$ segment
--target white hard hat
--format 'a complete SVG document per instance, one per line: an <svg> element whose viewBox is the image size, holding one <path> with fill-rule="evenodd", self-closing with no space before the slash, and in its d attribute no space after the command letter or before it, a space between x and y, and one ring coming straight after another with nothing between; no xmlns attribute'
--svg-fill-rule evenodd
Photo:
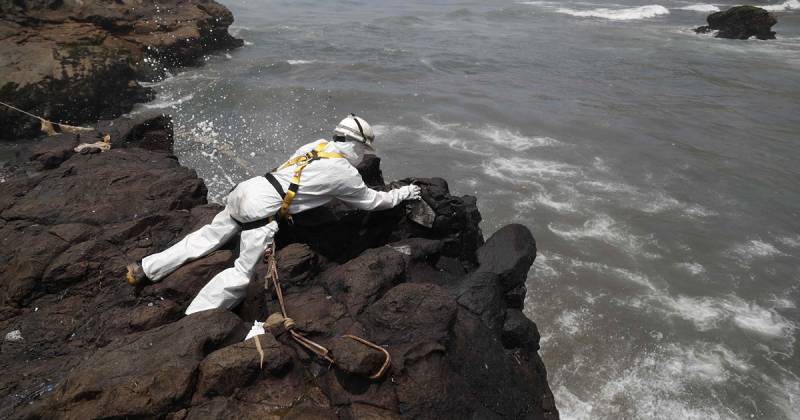
<svg viewBox="0 0 800 420"><path fill-rule="evenodd" d="M363 119L352 114L342 120L341 121L334 130L334 137L343 137L347 140L353 140L362 143L371 148L374 138L374 134L370 125Z"/></svg>

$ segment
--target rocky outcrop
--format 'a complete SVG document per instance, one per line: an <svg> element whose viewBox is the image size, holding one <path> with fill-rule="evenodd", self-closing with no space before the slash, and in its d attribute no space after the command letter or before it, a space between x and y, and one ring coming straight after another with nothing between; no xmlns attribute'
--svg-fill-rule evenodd
<svg viewBox="0 0 800 420"><path fill-rule="evenodd" d="M70 124L92 123L97 120L114 118L130 110L135 103L149 100L152 91L139 85L136 80L149 79L169 68L197 63L211 50L240 46L242 42L228 35L227 29L234 19L228 9L212 0L142 2L137 0L100 1L60 0L14 1L2 0L0 6L0 100L50 120ZM38 133L39 121L0 106L0 138L34 137Z"/></svg>
<svg viewBox="0 0 800 420"><path fill-rule="evenodd" d="M521 312L526 274L537 251L531 232L523 225L507 225L483 243L474 197L453 197L442 179L420 179L426 203L437 212L429 228L410 220L411 208L368 213L333 205L299 217L295 225L283 225L278 243L277 263L289 316L308 337L328 347L337 365L322 362L277 329L260 337L263 365L253 340L243 341L251 323L279 310L274 289L264 290L265 267L260 267L245 300L235 311L217 310L182 316L187 304L209 278L232 263L236 242L177 270L161 282L137 290L123 281L124 263L162 249L213 218L221 207L205 203L206 188L194 172L180 166L170 152L171 132L167 116L140 121L118 120L100 123L111 134L112 150L103 153L77 154L71 148L101 133L85 133L80 139L64 134L46 139L0 186L0 263L4 267L0 299L0 336L19 331L0 344L0 418L284 418L321 419L403 418L558 419L539 350L537 326ZM382 379L369 378L383 363L383 353L344 337L345 333L365 337L389 350L393 362ZM360 167L368 182L380 188L383 183L376 158Z"/></svg>
<svg viewBox="0 0 800 420"><path fill-rule="evenodd" d="M708 25L696 28L695 31L699 33L705 33L713 31L718 31L715 37L722 38L739 39L744 40L754 37L762 40L775 39L776 33L770 29L778 22L773 15L766 10L753 6L736 6L724 11L717 12L709 15L707 19Z"/></svg>

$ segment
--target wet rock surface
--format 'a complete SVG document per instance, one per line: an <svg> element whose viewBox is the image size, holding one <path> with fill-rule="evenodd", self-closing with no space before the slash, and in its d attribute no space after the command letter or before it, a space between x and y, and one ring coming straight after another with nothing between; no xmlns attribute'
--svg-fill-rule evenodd
<svg viewBox="0 0 800 420"><path fill-rule="evenodd" d="M70 124L92 123L96 120L114 118L131 109L134 104L151 99L152 91L136 82L154 77L168 68L197 64L212 50L239 47L241 43L226 31L234 18L228 9L212 0L142 2L134 0L105 1L55 0L0 1L0 82L0 100L50 120ZM0 137L8 139L37 136L40 122L0 106Z"/></svg>
<svg viewBox="0 0 800 420"><path fill-rule="evenodd" d="M404 207L370 214L334 204L298 218L296 225L283 225L276 255L288 312L301 332L330 349L337 364L332 366L296 344L285 331L260 336L263 367L254 340L243 340L252 322L280 310L273 287L264 288L265 267L260 266L245 300L238 308L182 315L191 298L217 272L229 266L236 253L235 240L222 249L182 267L161 282L136 290L124 283L124 263L161 250L214 217L221 207L206 202L204 185L194 172L180 166L170 152L171 134L168 117L114 121L111 151L83 155L69 151L80 139L66 135L50 138L0 186L0 263L4 268L0 298L0 333L23 337L0 342L0 417L7 418L321 418L505 418L558 419L539 349L537 326L520 311L526 274L537 253L533 237L523 225L506 226L483 243L474 197L453 197L442 179L420 179L426 201L437 213L431 228L414 223ZM383 353L344 337L347 333L366 338L388 349L393 362L382 379L369 378L383 363ZM375 160L364 177L377 187L384 185Z"/></svg>
<svg viewBox="0 0 800 420"><path fill-rule="evenodd" d="M762 40L775 39L776 33L770 29L778 22L773 15L766 10L755 6L736 6L724 11L717 12L710 15L707 18L708 25L696 28L694 32L703 33L707 33L713 31L718 31L716 38L724 38L745 40L751 37L755 37Z"/></svg>

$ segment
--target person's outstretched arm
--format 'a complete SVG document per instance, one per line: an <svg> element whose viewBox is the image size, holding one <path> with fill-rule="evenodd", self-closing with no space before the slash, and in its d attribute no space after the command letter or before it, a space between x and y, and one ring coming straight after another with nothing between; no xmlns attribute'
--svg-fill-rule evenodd
<svg viewBox="0 0 800 420"><path fill-rule="evenodd" d="M387 191L377 191L368 187L364 182L357 170L348 164L350 170L339 180L339 184L335 190L335 197L353 207L364 210L382 210L394 207L405 200L412 200L420 198L420 188L415 185L409 185Z"/></svg>

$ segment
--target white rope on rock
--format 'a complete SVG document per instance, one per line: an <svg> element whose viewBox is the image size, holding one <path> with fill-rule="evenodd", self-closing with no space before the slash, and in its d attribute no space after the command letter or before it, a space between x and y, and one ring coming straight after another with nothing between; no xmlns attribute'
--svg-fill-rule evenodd
<svg viewBox="0 0 800 420"><path fill-rule="evenodd" d="M1 105L41 121L41 131L49 136L57 134L57 132L54 127L58 126L61 132L66 132L76 134L94 130L94 128L77 126L53 122L4 102L0 101L0 105Z"/></svg>

